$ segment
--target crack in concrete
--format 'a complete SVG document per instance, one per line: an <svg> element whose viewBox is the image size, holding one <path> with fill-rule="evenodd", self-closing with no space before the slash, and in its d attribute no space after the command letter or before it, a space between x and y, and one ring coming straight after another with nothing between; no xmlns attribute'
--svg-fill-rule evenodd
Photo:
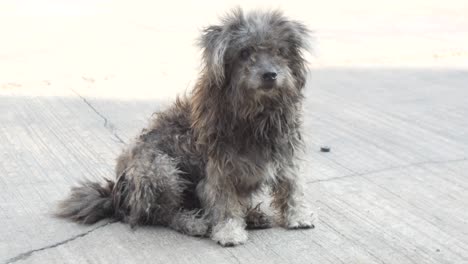
<svg viewBox="0 0 468 264"><path fill-rule="evenodd" d="M413 163L408 164L399 166L393 166L375 170L361 173L354 172L354 173L336 177L332 177L332 178L307 181L306 184L309 184L321 182L325 182L347 178L365 176L378 173L391 171L391 170L408 168L431 164L443 164L460 162L468 160L468 158L462 158L460 159L445 160L439 161L425 161Z"/></svg>
<svg viewBox="0 0 468 264"><path fill-rule="evenodd" d="M50 245L36 249L35 249L19 254L16 256L6 260L5 264L9 264L14 263L18 261L24 260L28 258L34 254L34 253L54 248L68 243L77 239L85 236L97 230L116 222L115 221L111 221L106 223L89 230L83 233L74 236L70 238Z"/></svg>
<svg viewBox="0 0 468 264"><path fill-rule="evenodd" d="M79 93L72 89L71 89L74 93L82 99L84 103L88 105L94 112L104 120L104 127L117 139L113 141L115 141L122 144L126 144L124 140L115 132L115 126L102 114L84 97L79 94Z"/></svg>
<svg viewBox="0 0 468 264"><path fill-rule="evenodd" d="M235 259L237 263L240 263L238 264L242 263L238 257L232 252L230 251L232 250L228 250L228 254L229 253L231 257Z"/></svg>

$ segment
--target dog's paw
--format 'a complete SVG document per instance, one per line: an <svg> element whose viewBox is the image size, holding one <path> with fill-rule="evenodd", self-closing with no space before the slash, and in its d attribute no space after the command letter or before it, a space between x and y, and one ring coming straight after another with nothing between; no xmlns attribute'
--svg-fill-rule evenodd
<svg viewBox="0 0 468 264"><path fill-rule="evenodd" d="M224 247L230 247L242 244L246 242L248 237L248 233L245 229L245 224L243 221L231 219L229 219L221 223L220 223L213 227L211 238L219 244Z"/></svg>
<svg viewBox="0 0 468 264"><path fill-rule="evenodd" d="M188 226L186 232L188 235L197 237L201 237L205 236L208 232L209 227L207 223L204 221L198 221L200 222L195 222Z"/></svg>
<svg viewBox="0 0 468 264"><path fill-rule="evenodd" d="M306 229L315 228L315 224L317 220L316 214L314 212L310 211L298 211L300 212L295 212L288 215L286 221L286 227L289 229Z"/></svg>
<svg viewBox="0 0 468 264"><path fill-rule="evenodd" d="M263 212L257 207L253 208L254 209L249 210L246 216L246 221L248 230L249 229L262 229L271 228L273 223L273 221L272 217L268 215Z"/></svg>

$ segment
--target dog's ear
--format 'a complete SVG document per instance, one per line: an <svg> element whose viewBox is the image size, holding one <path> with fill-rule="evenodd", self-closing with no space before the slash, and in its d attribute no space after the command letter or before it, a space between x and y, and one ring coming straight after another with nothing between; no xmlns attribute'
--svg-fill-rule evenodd
<svg viewBox="0 0 468 264"><path fill-rule="evenodd" d="M288 41L295 50L295 52L291 56L291 60L292 62L291 66L296 82L296 87L302 89L305 85L307 77L307 70L306 61L304 57L304 51L312 52L311 40L312 38L312 33L305 25L300 22L296 21L289 21L289 26L292 31L292 33L289 38Z"/></svg>
<svg viewBox="0 0 468 264"><path fill-rule="evenodd" d="M295 47L296 47L302 50L311 51L312 48L311 45L312 32L307 28L307 26L302 23L298 21L290 21L291 25L291 27L294 31L294 33L292 36L291 40Z"/></svg>
<svg viewBox="0 0 468 264"><path fill-rule="evenodd" d="M202 36L199 43L203 51L203 57L205 69L207 72L209 80L219 86L223 84L225 76L224 75L224 61L225 53L228 47L229 43L229 39L223 32L223 27L219 26L211 26L203 30Z"/></svg>

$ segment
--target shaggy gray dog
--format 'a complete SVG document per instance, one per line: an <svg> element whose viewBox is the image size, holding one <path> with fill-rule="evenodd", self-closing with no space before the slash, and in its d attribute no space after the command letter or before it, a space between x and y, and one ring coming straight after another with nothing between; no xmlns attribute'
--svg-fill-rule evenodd
<svg viewBox="0 0 468 264"><path fill-rule="evenodd" d="M282 225L288 228L312 228L315 216L304 201L304 196L297 169L296 155L302 145L300 130L301 122L300 110L306 78L306 67L302 53L306 46L309 35L305 26L298 22L285 18L279 11L244 13L238 8L224 18L221 25L207 27L199 41L203 51L204 68L191 96L180 99L169 109L155 115L150 124L119 157L116 168L116 182L107 179L107 183L84 182L81 186L73 188L70 197L60 203L58 215L89 225L108 216L128 223L132 226L148 224L168 226L183 233L196 236L209 236L223 246L231 246L244 243L247 239L246 226L253 228L267 228L272 224L272 220L251 202L251 197L265 186L269 186L273 197L272 205L277 209Z"/></svg>

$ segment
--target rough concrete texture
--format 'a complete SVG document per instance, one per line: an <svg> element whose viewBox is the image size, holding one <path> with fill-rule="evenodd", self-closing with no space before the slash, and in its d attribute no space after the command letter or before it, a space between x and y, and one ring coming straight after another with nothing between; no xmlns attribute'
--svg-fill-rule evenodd
<svg viewBox="0 0 468 264"><path fill-rule="evenodd" d="M2 0L0 8L0 263L431 263L468 263L468 5L465 0L365 1L214 1L198 2L112 1L96 0L76 1L42 0L32 1ZM290 16L303 21L315 30L316 50L310 57L311 73L307 88L304 120L308 148L302 172L307 180L307 196L321 216L315 230L288 231L280 228L250 232L248 244L233 248L222 248L209 240L184 236L165 228L147 227L132 230L126 225L103 221L91 226L83 226L51 217L50 213L57 200L65 196L71 185L84 178L112 177L115 158L124 144L139 131L153 111L163 108L177 95L189 90L196 78L199 64L199 53L193 44L202 26L216 22L219 15L236 5L250 9L256 7L281 8ZM322 145L331 146L331 153L319 152Z"/></svg>

